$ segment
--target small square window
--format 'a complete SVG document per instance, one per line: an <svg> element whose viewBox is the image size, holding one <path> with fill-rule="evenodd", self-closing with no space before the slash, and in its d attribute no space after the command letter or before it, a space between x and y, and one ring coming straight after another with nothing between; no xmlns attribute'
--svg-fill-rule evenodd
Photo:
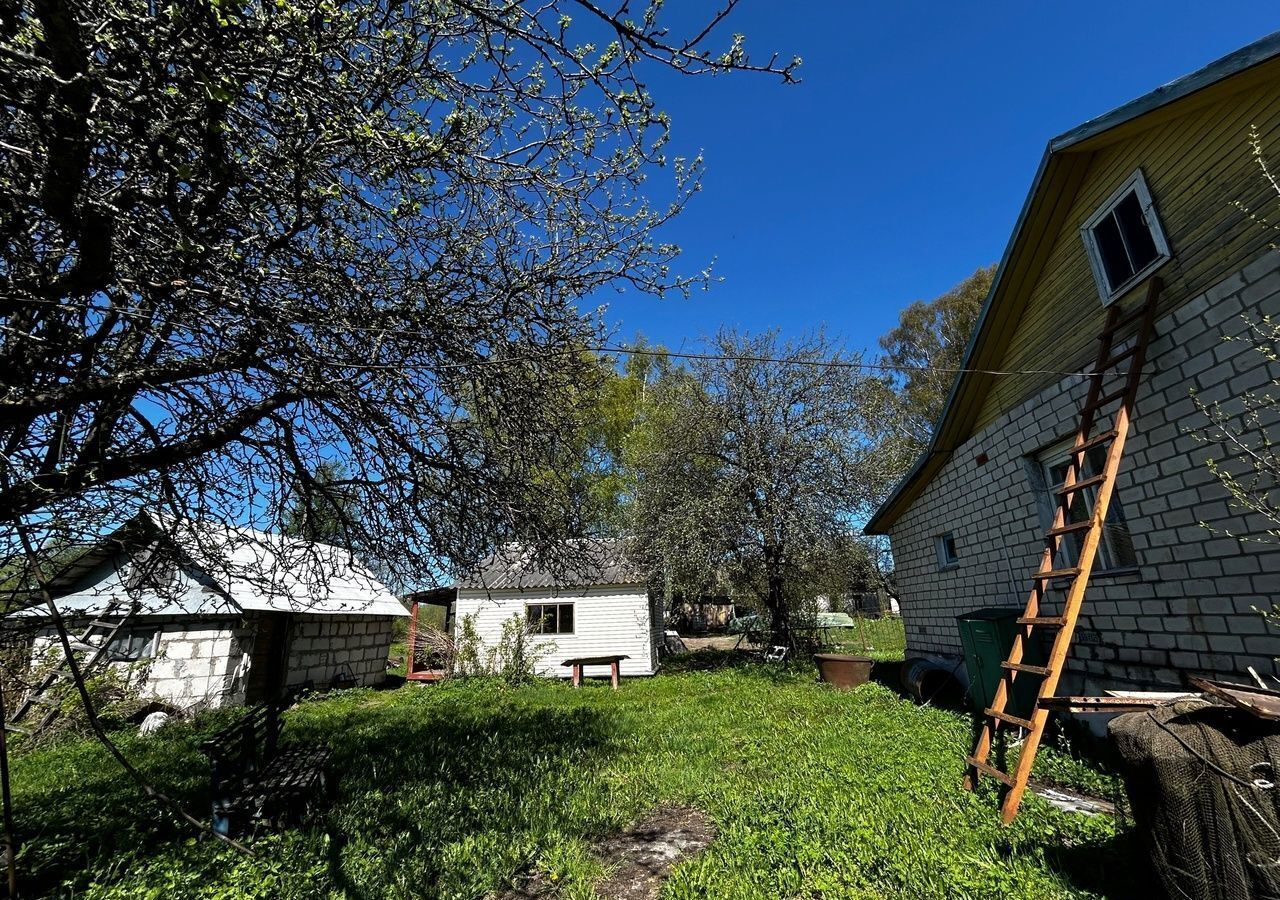
<svg viewBox="0 0 1280 900"><path fill-rule="evenodd" d="M1171 256L1162 228L1142 172L1138 170L1094 213L1081 229L1082 235L1104 305L1109 304L1156 269Z"/></svg>
<svg viewBox="0 0 1280 900"><path fill-rule="evenodd" d="M947 533L937 537L936 540L939 568L944 569L956 566L959 562L959 556L957 544L953 533Z"/></svg>

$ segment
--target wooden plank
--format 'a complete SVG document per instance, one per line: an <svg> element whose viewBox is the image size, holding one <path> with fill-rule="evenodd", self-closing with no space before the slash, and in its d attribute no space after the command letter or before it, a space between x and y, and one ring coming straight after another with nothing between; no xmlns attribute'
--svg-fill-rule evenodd
<svg viewBox="0 0 1280 900"><path fill-rule="evenodd" d="M1098 486L1104 484L1105 478L1101 475L1093 476L1056 487L1053 492L1060 496L1064 496L1092 487Z"/></svg>
<svg viewBox="0 0 1280 900"><path fill-rule="evenodd" d="M1041 708L1056 712L1083 714L1094 713L1109 714L1150 709L1168 702L1170 698L1141 697L1078 696L1043 697L1038 703Z"/></svg>
<svg viewBox="0 0 1280 900"><path fill-rule="evenodd" d="M1012 785L1013 781L1011 776L1004 772L990 765L983 761L968 756L966 760L969 766L988 776L1000 781L1008 785Z"/></svg>
<svg viewBox="0 0 1280 900"><path fill-rule="evenodd" d="M1262 718L1270 720L1280 720L1280 692L1243 685L1239 685L1192 676L1188 679L1190 683L1213 696Z"/></svg>
<svg viewBox="0 0 1280 900"><path fill-rule="evenodd" d="M1049 674L1049 667L1018 663L1012 663L1005 661L1000 664L1004 669L1017 672L1043 676Z"/></svg>
<svg viewBox="0 0 1280 900"><path fill-rule="evenodd" d="M1026 719L1012 714L1005 711L989 708L984 711L986 716L1028 730L1032 730L1035 726L1032 720Z"/></svg>
<svg viewBox="0 0 1280 900"><path fill-rule="evenodd" d="M1046 537L1056 537L1075 532L1086 530L1091 526L1090 521L1086 521L1074 522L1051 528L1046 532Z"/></svg>
<svg viewBox="0 0 1280 900"><path fill-rule="evenodd" d="M1066 618L1060 616L1056 617L1036 616L1025 616L1017 619L1017 624L1038 627L1060 627L1066 624Z"/></svg>

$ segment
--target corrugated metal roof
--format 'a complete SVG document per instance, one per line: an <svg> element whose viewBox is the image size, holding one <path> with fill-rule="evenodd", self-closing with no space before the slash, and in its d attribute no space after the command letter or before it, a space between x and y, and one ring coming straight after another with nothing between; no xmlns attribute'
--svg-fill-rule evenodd
<svg viewBox="0 0 1280 900"><path fill-rule="evenodd" d="M286 537L250 528L153 516L140 516L84 554L85 564L72 563L54 585L66 592L56 600L63 610L91 613L100 611L114 600L125 601L142 592L144 614L216 615L239 611L271 611L329 615L342 614L408 616L405 606L350 552L331 545ZM124 558L155 540L161 540L178 551L178 565L187 575L175 581L172 589L129 588L123 575Z"/></svg>
<svg viewBox="0 0 1280 900"><path fill-rule="evenodd" d="M583 538L564 542L557 548L541 556L519 543L506 544L480 562L476 568L458 583L458 590L492 591L607 585L642 585L647 583L647 576L628 554L625 538Z"/></svg>

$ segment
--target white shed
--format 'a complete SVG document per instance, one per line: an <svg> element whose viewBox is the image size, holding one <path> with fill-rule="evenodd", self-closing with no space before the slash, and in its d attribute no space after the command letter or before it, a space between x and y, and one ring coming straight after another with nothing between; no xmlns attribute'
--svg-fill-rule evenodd
<svg viewBox="0 0 1280 900"><path fill-rule="evenodd" d="M497 647L505 623L515 617L525 624L533 641L542 647L536 666L539 675L569 678L570 670L562 664L568 659L622 654L629 657L621 663L622 676L653 675L658 667L657 649L662 637L662 608L659 599L650 596L646 578L627 556L623 539L586 539L574 542L567 555L572 561L562 573L538 564L531 553L517 544L509 544L483 561L475 571L457 585L455 632L468 617L487 648ZM587 676L608 674L608 666L588 667Z"/></svg>
<svg viewBox="0 0 1280 900"><path fill-rule="evenodd" d="M106 660L127 672L140 694L180 708L207 707L275 699L293 687L377 684L384 680L394 620L408 615L406 608L350 552L322 543L304 541L244 528L139 516L80 555L55 581L55 601L71 632L124 620L107 647ZM37 607L29 615L35 624L33 660L56 650L56 631ZM94 635L100 644L111 632L104 627ZM90 639L84 652L89 655L96 644Z"/></svg>

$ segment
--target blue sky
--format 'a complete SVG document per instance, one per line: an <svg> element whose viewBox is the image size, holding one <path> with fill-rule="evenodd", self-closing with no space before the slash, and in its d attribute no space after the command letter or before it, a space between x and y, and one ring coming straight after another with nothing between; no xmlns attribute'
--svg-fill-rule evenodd
<svg viewBox="0 0 1280 900"><path fill-rule="evenodd" d="M671 75L649 81L659 106L673 116L672 155L704 152L708 169L703 191L663 236L685 248L684 266L692 271L714 258L719 283L687 300L609 295L609 320L622 339L638 331L675 349L726 325L756 331L775 326L792 335L822 324L854 348L872 347L906 303L935 296L1001 254L1049 138L1280 28L1280 9L1272 3L1207 2L935 3L784 3L777 0L743 0L729 29L744 32L755 55L802 56L801 85L786 87L766 75L692 79Z"/></svg>

